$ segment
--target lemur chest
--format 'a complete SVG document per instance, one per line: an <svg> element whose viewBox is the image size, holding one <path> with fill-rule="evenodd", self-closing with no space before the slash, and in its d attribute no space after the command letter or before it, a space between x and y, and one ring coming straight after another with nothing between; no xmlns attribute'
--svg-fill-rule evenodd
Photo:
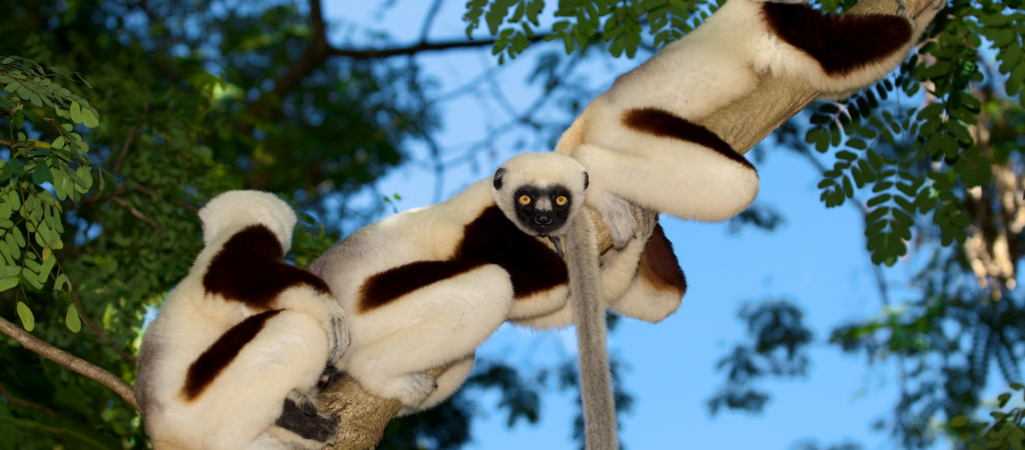
<svg viewBox="0 0 1025 450"><path fill-rule="evenodd" d="M566 264L555 251L540 242L535 238L525 234L509 221L496 205L484 210L478 218L465 227L464 239L455 252L453 259L479 265L495 264L504 268L510 275L513 286L515 299L522 299L566 283L568 279Z"/></svg>
<svg viewBox="0 0 1025 450"><path fill-rule="evenodd" d="M567 283L568 275L566 265L556 252L535 238L525 234L509 221L496 205L484 209L478 217L465 226L463 238L448 259L414 261L373 274L365 279L358 291L358 308L361 313L383 306L421 288L453 277L487 264L498 265L508 272L513 285L514 299L525 299Z"/></svg>

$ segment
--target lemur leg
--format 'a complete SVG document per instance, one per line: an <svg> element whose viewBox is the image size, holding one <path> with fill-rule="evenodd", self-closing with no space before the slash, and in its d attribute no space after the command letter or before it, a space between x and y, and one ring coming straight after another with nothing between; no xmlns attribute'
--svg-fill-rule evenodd
<svg viewBox="0 0 1025 450"><path fill-rule="evenodd" d="M351 355L343 357L345 371L356 379L367 392L379 397L398 400L409 408L417 408L437 386L434 378L424 373L428 369L445 366L472 354L478 345L494 332L506 318L513 298L513 292L509 274L498 265L486 265L460 275L429 285L374 310L364 313L361 321L366 329L395 330L372 342L350 349Z"/></svg>
<svg viewBox="0 0 1025 450"><path fill-rule="evenodd" d="M261 433L281 415L283 402L292 390L306 391L312 389L322 371L328 348L327 338L317 324L318 320L301 313L285 310L268 320L258 334L249 341L212 383L196 399L192 407L201 412L202 421L194 424L196 434L207 436L203 448L219 450L247 448Z"/></svg>
<svg viewBox="0 0 1025 450"><path fill-rule="evenodd" d="M346 314L336 300L329 293L321 293L306 285L286 290L276 299L274 307L277 309L281 308L305 313L312 317L319 319L320 328L329 336L330 348L327 361L333 362L338 359L349 344L349 331Z"/></svg>
<svg viewBox="0 0 1025 450"><path fill-rule="evenodd" d="M641 157L589 144L582 144L574 149L573 156L585 166L592 179L592 185L616 193L632 203L651 209L698 221L719 221L728 219L746 208L758 192L758 176L752 166L723 155L712 149L690 142L672 138L662 138L631 131L627 136L639 148L645 148L645 155Z"/></svg>
<svg viewBox="0 0 1025 450"><path fill-rule="evenodd" d="M436 377L437 388L432 392L415 408L404 408L399 412L399 416L403 416L421 410L425 410L430 408L445 400L462 385L472 369L475 355L471 354L457 361L448 366L441 374Z"/></svg>

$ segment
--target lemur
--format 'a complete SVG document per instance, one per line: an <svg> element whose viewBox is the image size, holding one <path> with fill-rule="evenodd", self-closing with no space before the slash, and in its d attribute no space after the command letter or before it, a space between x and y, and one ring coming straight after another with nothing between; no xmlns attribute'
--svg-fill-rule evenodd
<svg viewBox="0 0 1025 450"><path fill-rule="evenodd" d="M910 17L900 0L893 5L898 15L864 14L828 15L801 4L803 0L774 2L749 0L730 0L694 31L665 47L645 63L618 78L609 90L592 100L557 143L556 152L573 156L587 169L592 181L586 203L601 213L618 248L626 242L636 226L628 202L685 219L712 222L726 220L746 208L757 194L759 182L755 168L718 136L697 123L704 118L758 89L761 75L803 78L826 98L843 98L884 77L902 62L945 0L936 0L916 17Z"/></svg>
<svg viewBox="0 0 1025 450"><path fill-rule="evenodd" d="M451 395L471 371L475 348L507 319L537 328L567 325L573 318L566 301L574 277L557 251L536 237L563 238L572 225L591 221L581 204L589 181L584 168L571 158L554 153L523 153L508 160L489 178L477 182L444 203L400 213L355 231L311 264L310 269L325 279L350 320L352 342L336 367L354 377L368 393L402 402L402 415L429 408ZM675 310L685 289L682 273L664 236L628 245L605 256L600 287L587 292L601 292L603 304L649 320L660 320ZM448 367L435 379L424 372L435 367ZM660 293L659 301L647 306L645 293ZM649 267L638 272L637 265L643 259ZM568 250L572 259L574 237L570 236ZM595 242L593 234L580 237ZM647 252L658 256L646 259Z"/></svg>
<svg viewBox="0 0 1025 450"><path fill-rule="evenodd" d="M294 210L272 194L253 191L232 191L214 197L199 212L205 245L186 277L171 291L155 319L146 329L139 357L139 370L136 384L145 427L155 449L202 449L319 450L334 442L338 422L335 418L319 416L311 394L325 367L336 362L349 342L346 314L333 298L326 282L311 273L283 262L283 256L289 249L296 220Z"/></svg>

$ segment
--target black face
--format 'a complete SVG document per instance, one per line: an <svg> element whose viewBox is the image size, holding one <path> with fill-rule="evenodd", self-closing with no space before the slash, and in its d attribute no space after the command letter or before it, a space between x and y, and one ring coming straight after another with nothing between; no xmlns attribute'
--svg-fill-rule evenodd
<svg viewBox="0 0 1025 450"><path fill-rule="evenodd" d="M513 200L518 220L523 225L535 231L538 235L543 237L559 229L564 225L570 211L573 199L568 189L560 185L549 186L543 188L527 185L515 191Z"/></svg>

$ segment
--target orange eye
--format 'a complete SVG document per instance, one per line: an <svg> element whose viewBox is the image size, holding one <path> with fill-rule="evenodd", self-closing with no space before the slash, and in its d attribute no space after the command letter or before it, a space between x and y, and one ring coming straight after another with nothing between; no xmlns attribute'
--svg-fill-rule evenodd
<svg viewBox="0 0 1025 450"><path fill-rule="evenodd" d="M520 204L523 205L527 205L531 202L531 198L530 197L526 195L522 195L519 199Z"/></svg>
<svg viewBox="0 0 1025 450"><path fill-rule="evenodd" d="M566 204L568 200L565 196L560 196L556 198L556 204L560 206L562 206Z"/></svg>

